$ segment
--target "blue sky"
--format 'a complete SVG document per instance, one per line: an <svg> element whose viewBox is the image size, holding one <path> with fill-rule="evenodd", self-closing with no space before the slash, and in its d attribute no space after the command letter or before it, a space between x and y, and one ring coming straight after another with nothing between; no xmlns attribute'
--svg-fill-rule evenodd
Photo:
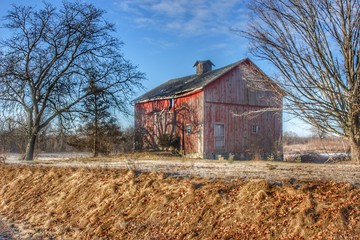
<svg viewBox="0 0 360 240"><path fill-rule="evenodd" d="M116 36L125 43L123 50L125 57L137 65L141 71L146 73L147 79L144 83L145 87L149 90L170 79L189 75L195 72L193 65L196 60L204 60L209 59L215 64L215 68L224 66L248 57L252 59L263 71L271 77L275 72L270 65L251 56L247 49L248 41L229 29L234 28L245 28L249 20L249 15L243 0L172 0L82 0L86 2L91 2L97 7L106 11L105 18L116 25ZM39 0L26 1L16 0L12 1L2 0L0 4L0 15L4 16L12 4L29 5L41 7L43 2ZM307 126L295 120L289 121L285 114L284 125L284 131L294 131L302 135L306 134ZM56 5L62 2L52 0L52 4ZM1 37L4 38L4 29L1 29Z"/></svg>

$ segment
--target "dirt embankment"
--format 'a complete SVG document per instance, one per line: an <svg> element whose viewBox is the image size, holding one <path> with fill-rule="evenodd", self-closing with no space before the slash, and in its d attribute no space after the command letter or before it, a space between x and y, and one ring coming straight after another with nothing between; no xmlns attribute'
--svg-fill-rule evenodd
<svg viewBox="0 0 360 240"><path fill-rule="evenodd" d="M42 239L52 237L59 239L236 239L360 239L360 186L351 183L307 182L290 179L281 181L249 180L232 179L227 181L223 179L184 177L175 178L159 172L143 173L129 170L89 168L43 167L2 165L0 169L0 214L7 217L6 222L14 222L21 230L15 237L21 238Z"/></svg>

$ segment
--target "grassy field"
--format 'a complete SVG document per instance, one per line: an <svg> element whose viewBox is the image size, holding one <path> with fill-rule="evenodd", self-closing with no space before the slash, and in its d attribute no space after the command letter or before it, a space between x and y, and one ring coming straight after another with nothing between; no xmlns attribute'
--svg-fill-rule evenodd
<svg viewBox="0 0 360 240"><path fill-rule="evenodd" d="M173 160L148 160L144 162L139 158L130 160L128 156L123 158L101 159L90 161L85 159L57 162L48 161L31 164L8 164L0 166L0 212L3 222L9 225L14 237L21 239L45 239L51 237L57 239L360 239L360 183L359 164L306 164L271 162L226 162ZM167 166L159 164L166 162ZM332 167L334 172L329 174ZM182 170L181 174L174 174ZM316 176L321 173L323 177Z"/></svg>

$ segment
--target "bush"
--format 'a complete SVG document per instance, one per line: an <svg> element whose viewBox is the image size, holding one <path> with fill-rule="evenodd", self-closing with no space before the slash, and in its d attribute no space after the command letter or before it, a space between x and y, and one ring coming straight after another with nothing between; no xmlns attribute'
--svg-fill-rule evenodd
<svg viewBox="0 0 360 240"><path fill-rule="evenodd" d="M173 136L169 134L161 134L163 135L159 136L159 144L160 146L163 150L176 149L178 150L180 147L180 138L178 137Z"/></svg>

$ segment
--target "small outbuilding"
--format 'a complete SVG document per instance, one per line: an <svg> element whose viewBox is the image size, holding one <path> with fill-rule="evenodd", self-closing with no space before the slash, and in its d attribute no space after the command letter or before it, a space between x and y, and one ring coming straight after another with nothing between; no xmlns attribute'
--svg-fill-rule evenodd
<svg viewBox="0 0 360 240"><path fill-rule="evenodd" d="M196 73L192 75L170 80L151 90L135 100L135 150L143 150L174 149L189 157L217 159L222 158L244 159L265 158L282 158L282 90L269 78L248 58L223 67L213 70L214 64L209 60L195 62Z"/></svg>

